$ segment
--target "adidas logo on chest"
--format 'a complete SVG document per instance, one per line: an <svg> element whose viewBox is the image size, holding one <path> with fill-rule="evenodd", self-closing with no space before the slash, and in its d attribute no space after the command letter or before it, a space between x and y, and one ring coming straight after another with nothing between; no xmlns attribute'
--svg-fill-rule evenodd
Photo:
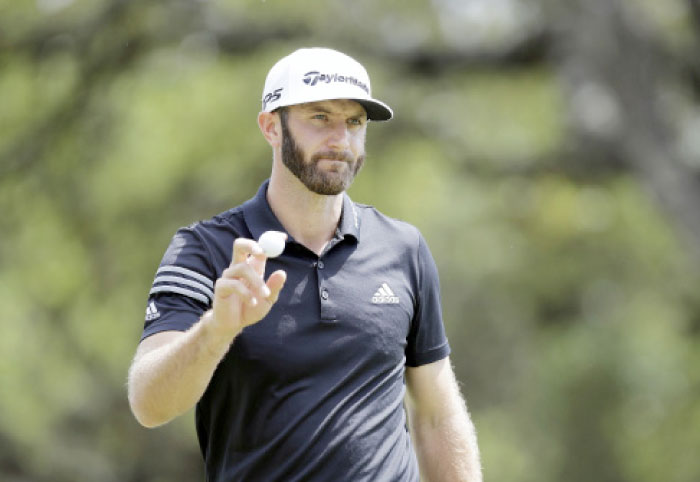
<svg viewBox="0 0 700 482"><path fill-rule="evenodd" d="M399 304L399 298L393 292L387 283L385 281L378 289L372 297L371 302L374 304Z"/></svg>

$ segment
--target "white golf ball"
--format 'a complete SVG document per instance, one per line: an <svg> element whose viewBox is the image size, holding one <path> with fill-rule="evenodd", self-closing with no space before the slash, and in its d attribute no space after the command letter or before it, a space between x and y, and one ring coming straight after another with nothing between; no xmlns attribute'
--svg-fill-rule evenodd
<svg viewBox="0 0 700 482"><path fill-rule="evenodd" d="M278 231L266 231L259 237L258 243L268 258L273 258L279 256L284 251L286 238L286 234Z"/></svg>

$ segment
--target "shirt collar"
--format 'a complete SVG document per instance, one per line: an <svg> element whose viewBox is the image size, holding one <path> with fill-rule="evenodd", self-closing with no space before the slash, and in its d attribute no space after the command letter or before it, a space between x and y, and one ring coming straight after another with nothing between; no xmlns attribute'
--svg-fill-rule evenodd
<svg viewBox="0 0 700 482"><path fill-rule="evenodd" d="M350 198L347 193L343 193L343 206L341 216L338 227L339 234L343 237L350 236L355 238L359 243L360 237L360 213L355 204Z"/></svg>
<svg viewBox="0 0 700 482"><path fill-rule="evenodd" d="M294 240L282 225L273 212L269 205L266 195L269 184L269 179L262 183L255 196L242 205L242 209L245 221L253 237L257 240L263 232L270 230L282 231L288 234L288 242ZM360 214L354 203L346 193L343 193L343 204L341 217L335 234L343 238L348 236L352 237L359 241L360 237Z"/></svg>

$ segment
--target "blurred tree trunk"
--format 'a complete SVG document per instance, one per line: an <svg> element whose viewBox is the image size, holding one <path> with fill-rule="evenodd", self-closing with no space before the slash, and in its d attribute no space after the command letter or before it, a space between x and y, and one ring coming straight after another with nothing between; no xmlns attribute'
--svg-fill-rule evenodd
<svg viewBox="0 0 700 482"><path fill-rule="evenodd" d="M649 27L630 3L619 0L575 0L565 3L549 1L550 24L555 26L554 54L558 71L566 92L575 151L581 153L582 169L605 169L612 166L632 171L649 189L675 221L684 237L689 240L695 256L700 260L700 182L697 160L692 153L682 153L677 143L683 125L673 125L671 111L684 101L673 97L671 92L682 94L688 90L682 73L687 67L662 48ZM700 1L689 0L696 17L700 17ZM595 153L599 159L594 160L590 153Z"/></svg>

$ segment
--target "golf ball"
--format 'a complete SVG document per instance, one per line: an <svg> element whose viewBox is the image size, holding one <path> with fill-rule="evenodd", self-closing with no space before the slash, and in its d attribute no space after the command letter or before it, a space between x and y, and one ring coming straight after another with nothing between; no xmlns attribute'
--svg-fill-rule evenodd
<svg viewBox="0 0 700 482"><path fill-rule="evenodd" d="M285 233L277 231L266 231L259 237L258 243L268 258L273 258L279 256L284 251L286 238L287 237Z"/></svg>

